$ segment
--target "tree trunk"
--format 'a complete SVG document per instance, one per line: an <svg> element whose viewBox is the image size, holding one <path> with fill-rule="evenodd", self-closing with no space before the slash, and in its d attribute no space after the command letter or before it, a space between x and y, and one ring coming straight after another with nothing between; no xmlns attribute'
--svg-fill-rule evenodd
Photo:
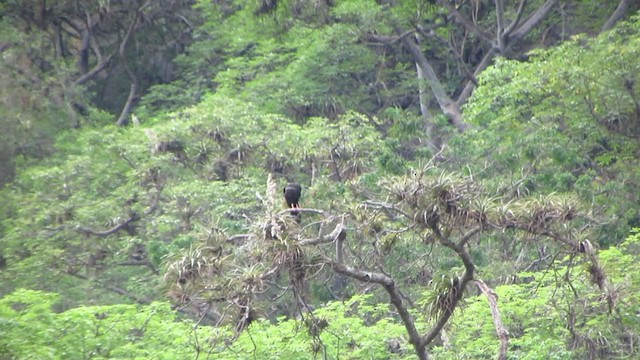
<svg viewBox="0 0 640 360"><path fill-rule="evenodd" d="M125 126L129 124L129 116L137 98L138 88L137 84L135 82L131 82L129 95L125 104L116 122L117 126Z"/></svg>
<svg viewBox="0 0 640 360"><path fill-rule="evenodd" d="M125 53L126 46L138 22L138 20L141 14L141 10L139 8L135 14L125 36L119 46L119 56L124 69L131 82L129 95L125 104L116 122L117 126L126 126L129 122L129 115L137 99L139 90L138 81L136 76L128 65Z"/></svg>
<svg viewBox="0 0 640 360"><path fill-rule="evenodd" d="M628 10L629 6L629 0L621 0L613 14L611 16L603 26L600 32L604 32L614 27L617 22L623 18L626 14Z"/></svg>
<svg viewBox="0 0 640 360"><path fill-rule="evenodd" d="M495 329L498 336L500 340L500 347L498 357L499 360L507 360L508 340L509 334L507 329L504 326L501 320L501 317L497 303L498 297L494 290L490 288L480 279L476 279L475 282L478 287L488 300L491 311Z"/></svg>
<svg viewBox="0 0 640 360"><path fill-rule="evenodd" d="M452 124L458 128L461 132L467 129L468 125L463 120L462 114L457 104L447 95L445 90L438 78L435 72L426 58L415 42L407 36L403 36L402 39L403 44L413 56L417 65L421 70L423 75L432 91L443 113L448 117Z"/></svg>
<svg viewBox="0 0 640 360"><path fill-rule="evenodd" d="M78 56L78 65L80 73L83 75L87 74L89 71L89 60L90 40L91 34L88 24L86 29L82 32L82 44Z"/></svg>
<svg viewBox="0 0 640 360"><path fill-rule="evenodd" d="M425 128L429 146L432 150L437 151L440 147L440 141L435 124L433 122L433 116L429 109L429 97L427 93L427 80L419 64L416 61L416 72L418 81L419 97L419 104L421 115L425 125Z"/></svg>

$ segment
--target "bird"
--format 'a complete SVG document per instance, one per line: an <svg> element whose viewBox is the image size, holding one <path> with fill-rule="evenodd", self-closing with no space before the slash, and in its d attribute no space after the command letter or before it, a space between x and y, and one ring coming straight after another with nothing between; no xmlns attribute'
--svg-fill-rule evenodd
<svg viewBox="0 0 640 360"><path fill-rule="evenodd" d="M301 195L301 189L302 191L301 185L292 182L285 187L283 191L285 199L289 208L299 208L299 199Z"/></svg>
<svg viewBox="0 0 640 360"><path fill-rule="evenodd" d="M301 185L296 183L292 182L285 187L283 191L285 199L289 208L294 209L300 209L299 201L301 194L302 189ZM296 217L296 222L301 223L301 214L299 210L292 210L291 213L292 216Z"/></svg>

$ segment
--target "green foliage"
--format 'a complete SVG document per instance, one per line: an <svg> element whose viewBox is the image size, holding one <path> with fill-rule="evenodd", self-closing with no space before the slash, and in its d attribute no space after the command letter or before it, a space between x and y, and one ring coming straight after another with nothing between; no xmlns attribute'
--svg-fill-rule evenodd
<svg viewBox="0 0 640 360"><path fill-rule="evenodd" d="M75 308L59 313L53 310L59 299L59 295L29 290L18 290L0 300L0 351L6 359L85 359L89 357L104 359L166 359L187 358L209 351L209 344L205 341L198 342L194 332L194 326L188 322L177 321L175 314L167 303L155 303L143 306L131 305L91 306ZM197 329L201 336L211 331L210 327L202 326Z"/></svg>
<svg viewBox="0 0 640 360"><path fill-rule="evenodd" d="M328 233L314 211L348 226L347 255L351 265L387 273L418 306L410 310L422 332L452 309L463 264L435 238L434 223L456 240L473 227L483 228L479 237L464 241L478 272L497 291L503 321L510 333L510 358L637 358L640 268L636 265L640 244L638 232L621 241L640 220L637 207L640 179L638 152L640 19L636 19L594 39L581 35L553 49L532 52L528 63L501 59L478 78L481 83L463 114L475 127L462 135L451 133L448 150L431 160L424 118L417 114L415 65L398 43L381 44L371 38L439 21L446 12L427 1L405 1L395 6L357 0L332 1L202 0L195 6L205 22L160 5L155 9L170 17L145 17L143 26L155 26L135 35L135 45L125 50L144 87L161 81L142 97L131 128L110 127L111 115L88 107L78 122L74 101L118 108L130 81L121 69L102 79L104 87L68 87L77 75L73 58L53 59L53 28L22 30L10 16L0 15L1 53L0 110L0 185L13 177L13 162L18 166L14 181L0 190L0 338L0 358L205 358L341 358L402 359L416 357L396 312L389 307L387 294L370 284L340 283L320 264L333 254L335 244L307 247L297 245ZM486 299L469 290L430 353L436 358L494 358L499 346ZM177 319L168 304L126 305L165 298L168 283L172 300L186 294L188 309L229 315L249 297L256 281L262 288L241 333L222 320L216 328ZM450 90L458 88L462 79L460 65L435 39L421 45ZM296 228L280 199L281 186L292 179L303 184L304 223ZM293 264L303 269L313 314L299 311L289 292L267 286L297 287ZM593 217L606 223L599 231L601 269L585 260ZM566 6L576 18L593 10L605 15L615 3L587 1ZM565 232L578 248L569 249L542 241L540 234L549 229ZM197 40L174 61L180 73L174 83L148 77L174 68L170 60L184 49L183 37ZM287 231L268 241L241 243L275 223ZM112 16L115 32L94 42L113 47L127 21ZM481 8L480 26L492 28L491 6ZM443 38L455 39L458 29L447 25L434 31ZM70 1L47 3L51 12L70 8ZM265 280L262 273L287 266L289 271ZM1 10L19 10L22 2L0 3ZM434 121L441 129L449 126L447 117L437 114ZM406 174L409 163L422 169L425 162L429 171ZM571 219L584 231L575 231L563 225ZM601 270L607 274L610 284L596 281ZM89 5L109 11L109 1ZM475 46L465 34L462 50ZM216 280L194 284L197 276ZM169 2L181 9L190 2ZM505 275L515 284L502 285ZM531 232L523 237L514 228ZM65 21L65 33L74 29Z"/></svg>
<svg viewBox="0 0 640 360"><path fill-rule="evenodd" d="M344 114L337 123L320 118L312 118L302 127L281 116L263 114L251 105L212 97L197 106L174 114L169 121L150 121L143 126L125 129L110 127L63 133L55 144L60 152L38 165L23 170L13 184L0 192L3 199L3 221L2 256L6 258L8 267L0 276L3 280L2 293L21 287L60 292L85 285L70 285L77 276L115 284L142 296L155 297L162 290L155 274L165 256L190 247L193 243L207 238L214 229L235 233L252 231L252 224L246 221L260 212L262 205L256 196L264 187L267 173L275 173L283 184L287 178L295 178L305 184L306 205L311 207L331 201L340 206L323 189L329 186L321 178L333 178L340 181L352 181L362 174L376 172L376 158L385 148L369 119L357 113ZM100 288L90 288L81 297L112 299ZM108 236L91 234L115 228L134 218L132 225ZM142 248L143 259L134 261L135 248ZM143 261L139 267L126 267L117 264ZM317 185L309 186L311 172L315 172Z"/></svg>
<svg viewBox="0 0 640 360"><path fill-rule="evenodd" d="M631 359L636 357L637 350L630 349L632 339L637 338L640 328L636 313L640 304L637 292L632 289L640 274L640 268L635 260L639 250L639 235L635 232L621 244L600 252L599 256L615 290L615 297L622 300L617 301L615 311L610 312L609 307L600 290L589 285L590 281L588 271L580 267L560 267L539 272L524 272L517 274L516 284L497 286L495 289L499 297L498 304L502 320L509 333L509 358L522 359L552 358L556 359L611 358ZM497 353L499 344L486 297L479 295L466 300L464 310L454 319L446 333L445 346L435 348L432 355L445 359L490 359ZM558 263L567 264L570 259L561 259Z"/></svg>
<svg viewBox="0 0 640 360"><path fill-rule="evenodd" d="M15 157L22 157L29 159L44 157L53 151L53 143L57 133L72 126L75 114L64 99L81 101L80 89L72 90L63 86L65 76L71 71L71 66L60 61L40 59L40 64L23 55L31 53L40 54L52 48L44 33L37 31L27 33L21 30L19 22L9 16L1 16L0 21L0 38L2 38L2 56L0 56L0 66L3 70L0 74L0 186L12 179L15 171L14 166L16 161L21 162Z"/></svg>
<svg viewBox="0 0 640 360"><path fill-rule="evenodd" d="M404 335L404 327L392 318L386 306L374 304L370 296L359 295L343 302L332 302L314 312L313 315L303 314L304 320L282 319L275 324L262 321L254 324L237 339L230 348L218 354L220 359L235 359L238 354L249 354L261 359L314 359L320 357L335 359L339 358L368 359L413 359L411 346L406 341Z"/></svg>
<svg viewBox="0 0 640 360"><path fill-rule="evenodd" d="M338 4L319 2L313 4L294 1L261 1L238 1L234 3L219 4L204 2L197 4L210 20L202 27L203 33L192 46L193 54L179 59L188 73L198 73L192 81L205 82L213 78L215 92L227 98L238 98L252 103L269 112L285 114L302 122L313 115L333 118L352 110L373 115L382 110L407 102L410 93L415 93L414 70L397 61L393 54L383 54L362 40L367 33L392 30L386 23L383 7L358 1L345 1ZM256 8L266 4L278 4L270 15L256 15Z"/></svg>
<svg viewBox="0 0 640 360"><path fill-rule="evenodd" d="M0 300L0 350L5 358L34 359L83 359L87 357L117 359L133 358L140 359L176 359L213 354L216 359L233 359L249 356L265 359L312 359L323 355L331 358L411 359L411 349L404 339L404 327L393 320L385 306L374 305L370 296L356 296L345 302L332 302L312 315L306 314L304 321L282 319L272 324L266 321L257 321L228 347L223 344L230 334L228 329L197 325L190 321L178 320L168 304L92 306L79 307L62 312L53 311L60 298L57 294L26 290L18 290Z"/></svg>
<svg viewBox="0 0 640 360"><path fill-rule="evenodd" d="M610 226L605 226L599 240L601 244L619 243L639 217L636 207L638 184L637 138L640 134L638 124L640 93L637 86L640 72L640 20L636 19L594 39L579 36L547 51L538 51L531 54L531 62L500 60L480 77L481 84L465 109L465 116L476 125L476 129L455 140L451 151L468 154L462 159L483 167L483 176L508 173L532 174L529 189L535 191L576 191L593 206L597 215L614 219Z"/></svg>

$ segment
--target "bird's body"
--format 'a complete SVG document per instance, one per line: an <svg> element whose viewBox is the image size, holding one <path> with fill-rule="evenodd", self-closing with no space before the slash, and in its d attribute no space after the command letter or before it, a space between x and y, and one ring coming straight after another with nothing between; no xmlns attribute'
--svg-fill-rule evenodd
<svg viewBox="0 0 640 360"><path fill-rule="evenodd" d="M289 208L296 209L291 211L291 215L295 217L296 222L299 224L301 223L301 211L296 210L300 208L299 201L301 194L302 189L300 185L296 183L289 183L284 189L283 191L285 199Z"/></svg>
<svg viewBox="0 0 640 360"><path fill-rule="evenodd" d="M290 183L283 189L285 199L289 208L299 208L299 199L301 195L301 190L302 190L300 185L296 183Z"/></svg>

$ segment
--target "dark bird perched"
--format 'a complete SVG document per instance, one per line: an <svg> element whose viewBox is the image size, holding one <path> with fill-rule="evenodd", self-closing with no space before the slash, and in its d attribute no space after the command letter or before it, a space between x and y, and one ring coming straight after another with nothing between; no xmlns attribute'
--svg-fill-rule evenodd
<svg viewBox="0 0 640 360"><path fill-rule="evenodd" d="M296 183L290 183L283 189L285 199L289 208L299 208L299 199L301 195L301 190L302 190L300 185Z"/></svg>
<svg viewBox="0 0 640 360"><path fill-rule="evenodd" d="M300 209L299 201L301 194L301 190L302 190L300 185L296 183L290 183L283 189L285 199L289 208L296 209ZM292 216L296 217L296 222L301 223L301 215L300 211L296 210L292 210L291 213Z"/></svg>

